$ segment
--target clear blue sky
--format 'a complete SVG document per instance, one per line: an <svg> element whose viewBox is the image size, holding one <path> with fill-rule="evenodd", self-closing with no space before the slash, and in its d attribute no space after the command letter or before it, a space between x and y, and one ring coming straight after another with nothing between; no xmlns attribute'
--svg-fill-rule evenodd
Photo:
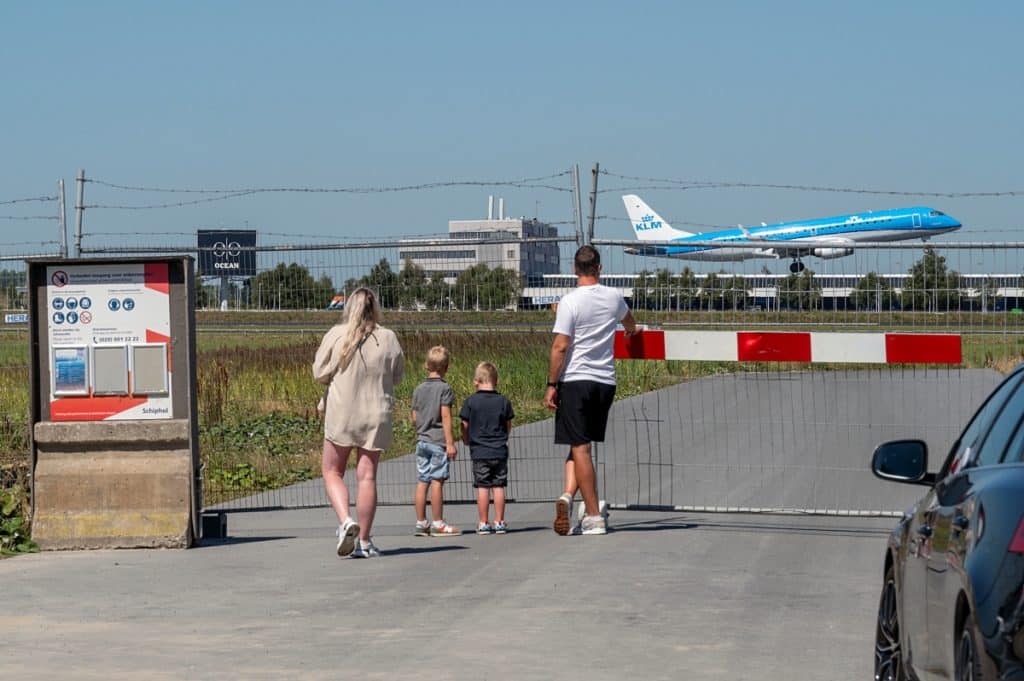
<svg viewBox="0 0 1024 681"><path fill-rule="evenodd" d="M380 187L457 180L511 179L550 175L579 162L586 189L594 161L613 173L650 177L949 192L1024 190L1024 94L1020 36L1024 28L1024 4L1016 2L778 2L406 2L6 2L0 5L0 60L3 89L0 201L51 194L62 177L73 200L75 172L119 184L167 187ZM558 221L571 219L569 194L539 189L452 188L388 194L269 194L156 211L87 210L85 232L131 232L179 243L188 239L160 236L208 227L248 225L267 233L343 238L443 233L449 220L484 217L488 193L506 198L507 213ZM1022 198L960 199L734 189L639 191L666 218L679 223L750 224L923 203L946 211L966 224L956 239L1020 240ZM89 184L85 203L140 205L201 198L120 191ZM600 195L597 235L602 238L631 238L618 192ZM1 244L34 240L56 228L50 221L0 220ZM50 206L0 204L0 215L32 215ZM643 184L602 176L603 189Z"/></svg>

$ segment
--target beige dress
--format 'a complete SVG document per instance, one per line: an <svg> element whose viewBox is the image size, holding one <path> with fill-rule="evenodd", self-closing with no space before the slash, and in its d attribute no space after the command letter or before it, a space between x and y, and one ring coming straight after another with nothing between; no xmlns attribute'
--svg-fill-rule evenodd
<svg viewBox="0 0 1024 681"><path fill-rule="evenodd" d="M316 354L312 369L315 380L329 386L326 402L324 438L339 446L356 446L369 450L386 450L393 441L392 418L393 387L402 381L404 371L404 356L395 332L378 326L363 342L344 371L337 371L341 359L338 352L344 331L343 325L336 325L326 333Z"/></svg>

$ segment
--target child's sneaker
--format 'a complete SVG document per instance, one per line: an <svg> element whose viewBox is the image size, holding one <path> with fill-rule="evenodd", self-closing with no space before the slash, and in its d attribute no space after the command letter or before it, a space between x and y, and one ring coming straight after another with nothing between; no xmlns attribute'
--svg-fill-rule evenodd
<svg viewBox="0 0 1024 681"><path fill-rule="evenodd" d="M476 531L478 535L487 535L491 533L493 528L490 524L486 523L479 523Z"/></svg>
<svg viewBox="0 0 1024 681"><path fill-rule="evenodd" d="M572 502L572 497L567 493L563 493L556 501L556 517L553 524L554 531L558 534L564 536L570 534L570 518Z"/></svg>
<svg viewBox="0 0 1024 681"><path fill-rule="evenodd" d="M494 525L494 530L495 534L507 534L507 524L504 522L496 522Z"/></svg>
<svg viewBox="0 0 1024 681"><path fill-rule="evenodd" d="M381 554L379 550L373 543L372 539L365 542L360 541L351 554L351 558L371 558L380 557Z"/></svg>
<svg viewBox="0 0 1024 681"><path fill-rule="evenodd" d="M431 535L430 530L430 521L423 521L422 525L418 520L414 529L414 536L421 536L428 537Z"/></svg>
<svg viewBox="0 0 1024 681"><path fill-rule="evenodd" d="M430 536L434 537L445 536L457 536L462 534L461 530L441 520L440 524L434 523L430 529Z"/></svg>
<svg viewBox="0 0 1024 681"><path fill-rule="evenodd" d="M356 539L360 530L359 526L350 516L345 522L340 525L337 534L338 538L337 551L337 555L344 557L352 554L356 544Z"/></svg>

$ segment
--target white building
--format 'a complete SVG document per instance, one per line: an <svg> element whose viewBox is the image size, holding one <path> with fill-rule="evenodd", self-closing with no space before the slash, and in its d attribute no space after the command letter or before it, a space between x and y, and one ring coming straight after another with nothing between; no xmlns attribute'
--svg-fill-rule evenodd
<svg viewBox="0 0 1024 681"><path fill-rule="evenodd" d="M504 268L520 273L525 285L542 285L543 275L559 273L559 246L557 242L521 242L525 239L558 237L556 228L533 218L508 218L503 215L503 199L499 199L498 218L493 217L493 199L489 198L487 220L450 220L448 237L453 243L436 243L424 246L414 245L399 247L400 268L408 260L425 270L428 277L440 271L448 283L454 283L460 273L479 264L485 264L490 268Z"/></svg>

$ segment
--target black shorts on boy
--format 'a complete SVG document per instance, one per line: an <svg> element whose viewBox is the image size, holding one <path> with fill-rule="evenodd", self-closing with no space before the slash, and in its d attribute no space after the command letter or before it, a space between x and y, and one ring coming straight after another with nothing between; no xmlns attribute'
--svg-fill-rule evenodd
<svg viewBox="0 0 1024 681"><path fill-rule="evenodd" d="M472 460L472 466L474 478L473 488L503 488L507 486L508 470L508 458L496 458L494 459L476 459Z"/></svg>

